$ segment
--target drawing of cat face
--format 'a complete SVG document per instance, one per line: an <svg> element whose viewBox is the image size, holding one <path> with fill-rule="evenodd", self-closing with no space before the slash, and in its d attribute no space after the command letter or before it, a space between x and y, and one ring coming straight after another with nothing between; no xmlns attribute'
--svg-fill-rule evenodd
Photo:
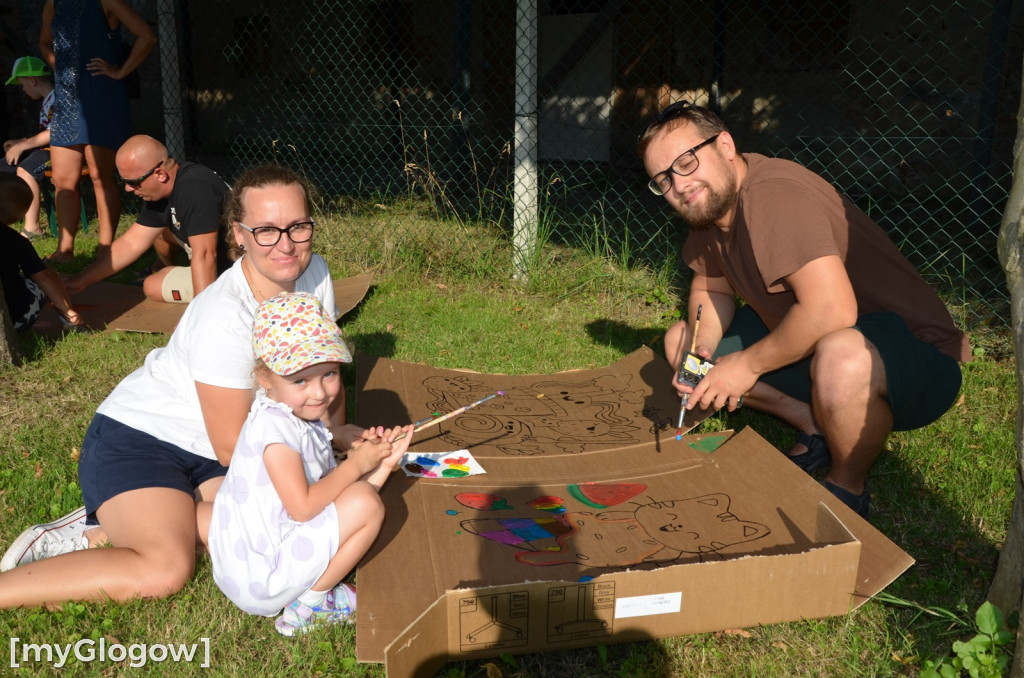
<svg viewBox="0 0 1024 678"><path fill-rule="evenodd" d="M460 524L465 531L517 549L515 559L520 563L541 566L579 564L591 567L620 567L639 564L678 561L685 553L701 560L733 545L767 536L772 532L766 525L738 519L729 509L730 497L723 493L713 493L686 499L649 502L638 506L635 510L608 510L597 514L587 511L537 517L522 515L464 520Z"/></svg>
<svg viewBox="0 0 1024 678"><path fill-rule="evenodd" d="M731 545L756 539L768 533L768 528L760 523L741 520L730 511L730 498L724 494L709 494L698 497L679 500L656 501L641 505L634 512L634 518L647 534L670 549L686 553L704 553L716 551Z"/></svg>

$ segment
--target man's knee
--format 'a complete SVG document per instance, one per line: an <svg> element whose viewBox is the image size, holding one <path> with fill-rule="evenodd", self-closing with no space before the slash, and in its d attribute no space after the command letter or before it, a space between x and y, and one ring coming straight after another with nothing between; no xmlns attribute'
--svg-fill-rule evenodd
<svg viewBox="0 0 1024 678"><path fill-rule="evenodd" d="M828 334L820 339L815 347L811 362L811 374L813 383L821 385L833 385L837 383L852 384L862 382L866 385L870 384L880 361L877 353L863 335L855 329L847 328Z"/></svg>
<svg viewBox="0 0 1024 678"><path fill-rule="evenodd" d="M682 343L686 333L686 325L685 321L678 321L671 326L666 332L664 339L664 345L666 357L670 363L677 367L685 351Z"/></svg>
<svg viewBox="0 0 1024 678"><path fill-rule="evenodd" d="M164 301L163 294L163 282L168 269L164 268L146 277L143 281L143 290L147 299L158 301Z"/></svg>

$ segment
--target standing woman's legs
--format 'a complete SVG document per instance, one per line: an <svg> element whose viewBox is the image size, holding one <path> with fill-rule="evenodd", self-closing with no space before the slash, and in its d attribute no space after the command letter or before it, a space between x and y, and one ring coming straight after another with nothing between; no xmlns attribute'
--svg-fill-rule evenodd
<svg viewBox="0 0 1024 678"><path fill-rule="evenodd" d="M49 261L60 262L70 261L74 254L74 241L79 226L80 202L79 183L83 161L83 145L73 146L51 146L52 183L55 191L55 205L59 232L57 250L49 257Z"/></svg>
<svg viewBox="0 0 1024 678"><path fill-rule="evenodd" d="M85 159L88 165L97 205L99 248L110 248L121 214L121 193L116 181L115 168L116 150L87 144L84 148Z"/></svg>

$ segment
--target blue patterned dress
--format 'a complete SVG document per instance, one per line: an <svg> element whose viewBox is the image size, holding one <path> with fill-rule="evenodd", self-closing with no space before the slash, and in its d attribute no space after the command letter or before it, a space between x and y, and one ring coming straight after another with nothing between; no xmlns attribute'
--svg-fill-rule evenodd
<svg viewBox="0 0 1024 678"><path fill-rule="evenodd" d="M116 149L130 136L131 126L127 94L123 83L103 75L93 76L85 66L93 58L100 57L112 64L118 63L100 0L54 0L54 13L51 27L55 57L55 83L56 99L51 127L51 146L67 146L86 144Z"/></svg>

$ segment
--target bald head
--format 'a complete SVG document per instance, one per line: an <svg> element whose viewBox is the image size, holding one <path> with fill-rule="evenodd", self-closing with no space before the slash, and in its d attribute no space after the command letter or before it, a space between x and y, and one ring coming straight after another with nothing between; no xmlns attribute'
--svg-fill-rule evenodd
<svg viewBox="0 0 1024 678"><path fill-rule="evenodd" d="M116 156L116 163L120 168L122 161L129 162L134 162L148 167L168 158L167 148L159 141L147 135L136 135L129 138L118 150Z"/></svg>
<svg viewBox="0 0 1024 678"><path fill-rule="evenodd" d="M147 135L138 135L130 137L118 150L115 159L118 173L124 182L127 189L146 201L153 201L167 197L173 189L177 171L177 165L174 159L169 157L167 148L161 142Z"/></svg>

